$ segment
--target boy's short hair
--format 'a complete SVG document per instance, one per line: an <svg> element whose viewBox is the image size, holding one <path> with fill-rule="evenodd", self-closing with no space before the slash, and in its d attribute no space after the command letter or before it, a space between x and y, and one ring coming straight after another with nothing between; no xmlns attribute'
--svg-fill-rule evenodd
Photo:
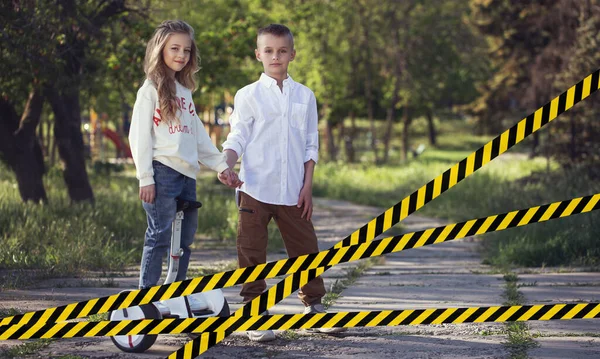
<svg viewBox="0 0 600 359"><path fill-rule="evenodd" d="M292 33L290 29L284 25L278 24L270 24L267 26L263 27L258 30L257 35L257 48L258 46L258 39L261 35L270 34L277 37L281 37L288 36L291 42L292 48L294 47L294 39Z"/></svg>

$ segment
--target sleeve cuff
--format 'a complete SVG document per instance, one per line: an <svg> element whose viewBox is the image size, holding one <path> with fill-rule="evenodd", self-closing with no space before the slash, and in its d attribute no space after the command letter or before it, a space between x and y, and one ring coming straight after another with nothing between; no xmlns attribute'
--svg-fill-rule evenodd
<svg viewBox="0 0 600 359"><path fill-rule="evenodd" d="M223 151L227 150L231 150L235 151L239 159L240 156L241 157L243 150L242 152L242 148L240 144L235 142L231 143L226 142L222 144Z"/></svg>
<svg viewBox="0 0 600 359"><path fill-rule="evenodd" d="M226 164L228 163L223 163L219 165L215 168L215 169L217 173L221 173L230 167Z"/></svg>
<svg viewBox="0 0 600 359"><path fill-rule="evenodd" d="M146 177L139 180L139 186L142 187L154 184L155 182L153 177L151 176L147 177Z"/></svg>
<svg viewBox="0 0 600 359"><path fill-rule="evenodd" d="M315 151L306 151L304 161L305 163L312 159L315 163L318 163L318 153Z"/></svg>

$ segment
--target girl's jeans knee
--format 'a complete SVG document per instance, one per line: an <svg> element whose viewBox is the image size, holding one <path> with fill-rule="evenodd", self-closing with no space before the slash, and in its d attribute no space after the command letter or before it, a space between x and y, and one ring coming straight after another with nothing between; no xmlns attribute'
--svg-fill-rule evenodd
<svg viewBox="0 0 600 359"><path fill-rule="evenodd" d="M161 275L163 259L169 250L172 232L172 224L176 214L176 198L191 200L196 200L196 181L179 173L157 161L153 161L154 176L156 192L155 200L153 204L142 202L146 212L148 227L146 231L141 263L139 286L145 288L157 285ZM190 245L192 244L197 227L198 220L197 215L197 208L184 212L181 235L181 246L183 254L179 262L177 281L185 280L190 258Z"/></svg>

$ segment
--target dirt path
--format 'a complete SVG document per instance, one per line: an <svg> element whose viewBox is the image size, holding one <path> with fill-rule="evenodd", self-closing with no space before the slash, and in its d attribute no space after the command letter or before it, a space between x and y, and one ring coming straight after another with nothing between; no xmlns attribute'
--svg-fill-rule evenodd
<svg viewBox="0 0 600 359"><path fill-rule="evenodd" d="M465 239L388 255L385 261L365 270L353 285L344 290L330 310L343 311L501 305L504 301L505 282L502 275L489 266L482 265L473 239ZM208 358L503 358L515 356L507 344L506 326L500 323L484 324L434 325L407 327L354 328L339 337L309 334L300 331L278 333L279 339L268 344L250 343L242 333L236 333L201 357ZM124 277L97 279L58 279L46 282L34 289L13 290L0 293L0 309L33 310L113 294L123 289L136 288L137 274L134 270ZM596 320L576 320L572 321L530 323L536 345L526 350L524 358L600 358L600 323ZM526 304L600 300L600 276L596 273L545 269L519 275L520 290L524 295ZM148 353L133 355L119 352L108 338L83 338L54 341L28 358L85 358L164 358L187 341L187 337L162 335ZM340 201L316 199L314 219L322 250L328 248L382 211L376 208L354 205ZM195 250L192 267L205 266L227 267L235 258L234 248ZM324 276L328 288L338 280L347 278L356 262L333 267ZM403 222L404 230L411 231L441 225L439 221L412 215ZM290 296L275 307L272 313L298 313L303 309L295 296ZM238 294L239 287L224 289L233 311L241 305ZM19 341L0 342L0 348L18 345ZM270 260L286 257L283 252L269 256ZM278 281L269 279L270 286Z"/></svg>

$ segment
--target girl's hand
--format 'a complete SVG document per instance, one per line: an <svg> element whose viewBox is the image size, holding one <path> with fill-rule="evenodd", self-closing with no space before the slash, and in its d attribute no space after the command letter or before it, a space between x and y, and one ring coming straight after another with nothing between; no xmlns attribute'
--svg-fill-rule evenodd
<svg viewBox="0 0 600 359"><path fill-rule="evenodd" d="M154 203L156 191L155 190L155 184L154 184L146 186L140 187L139 194L139 198L143 201L150 204Z"/></svg>
<svg viewBox="0 0 600 359"><path fill-rule="evenodd" d="M240 180L236 173L232 170L229 168L218 174L218 178L220 182L227 186L231 188L239 188L244 182Z"/></svg>

